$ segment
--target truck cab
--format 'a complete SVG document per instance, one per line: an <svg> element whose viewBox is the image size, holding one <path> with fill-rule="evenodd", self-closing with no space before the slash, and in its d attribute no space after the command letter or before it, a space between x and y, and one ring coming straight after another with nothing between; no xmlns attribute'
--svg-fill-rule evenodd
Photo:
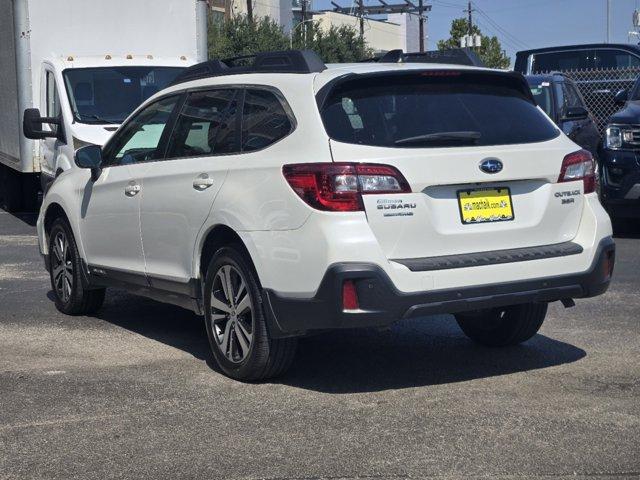
<svg viewBox="0 0 640 480"><path fill-rule="evenodd" d="M56 176L73 166L73 156L76 149L90 144L103 145L122 122L136 107L152 95L167 86L189 63L186 58L162 58L125 56L120 58L109 55L104 56L68 57L45 60L42 65L40 79L40 109L27 109L24 121L24 135L39 142L41 185L44 192Z"/></svg>
<svg viewBox="0 0 640 480"><path fill-rule="evenodd" d="M615 96L615 102L620 110L611 116L608 121L600 154L603 168L601 185L602 201L612 218L621 227L626 223L640 219L640 76L632 88L620 90Z"/></svg>
<svg viewBox="0 0 640 480"><path fill-rule="evenodd" d="M73 167L73 150L88 144L102 145L132 111L146 99L169 84L181 70L207 58L207 0L110 0L106 2L31 0L0 0L0 142L0 206L10 212L28 212L37 209L39 190L45 191L56 176Z"/></svg>

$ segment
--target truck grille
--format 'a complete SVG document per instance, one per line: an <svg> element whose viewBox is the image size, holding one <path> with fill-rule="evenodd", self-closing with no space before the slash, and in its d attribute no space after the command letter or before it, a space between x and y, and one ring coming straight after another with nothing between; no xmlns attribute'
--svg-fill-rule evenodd
<svg viewBox="0 0 640 480"><path fill-rule="evenodd" d="M632 139L624 143L626 143L633 146L640 146L640 125L634 125L630 127L632 128L627 129L627 131L631 131L632 135Z"/></svg>

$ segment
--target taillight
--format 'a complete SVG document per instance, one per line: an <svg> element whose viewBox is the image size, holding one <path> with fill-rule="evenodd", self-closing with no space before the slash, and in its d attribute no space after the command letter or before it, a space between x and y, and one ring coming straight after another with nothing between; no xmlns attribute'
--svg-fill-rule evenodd
<svg viewBox="0 0 640 480"><path fill-rule="evenodd" d="M591 154L585 150L580 150L567 155L563 160L558 182L570 182L579 180L583 180L585 194L594 192L596 188L595 163Z"/></svg>
<svg viewBox="0 0 640 480"><path fill-rule="evenodd" d="M292 188L302 200L314 208L326 211L363 211L362 194L372 194L410 193L411 190L407 181L397 169L391 166L378 164L340 163L326 163L295 164L283 166L283 175Z"/></svg>

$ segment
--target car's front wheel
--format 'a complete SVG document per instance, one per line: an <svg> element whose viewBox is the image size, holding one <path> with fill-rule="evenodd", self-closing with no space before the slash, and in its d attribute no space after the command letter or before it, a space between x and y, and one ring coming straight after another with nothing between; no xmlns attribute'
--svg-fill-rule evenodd
<svg viewBox="0 0 640 480"><path fill-rule="evenodd" d="M222 371L230 377L245 381L255 381L277 376L285 372L292 363L297 343L295 338L275 339L270 338L266 325L265 316L257 275L240 248L232 246L219 249L212 259L207 270L205 285L205 319L208 338L214 357Z"/></svg>
<svg viewBox="0 0 640 480"><path fill-rule="evenodd" d="M547 310L547 303L528 303L524 304L480 311L457 314L456 319L459 326L466 335L475 342L492 347L499 347L519 344L531 338L537 333L544 321Z"/></svg>
<svg viewBox="0 0 640 480"><path fill-rule="evenodd" d="M49 265L51 284L57 309L63 313L71 315L81 315L93 313L102 306L105 296L105 289L87 289L82 282L81 272L82 264L77 246L71 229L64 218L59 218L54 221L49 234Z"/></svg>

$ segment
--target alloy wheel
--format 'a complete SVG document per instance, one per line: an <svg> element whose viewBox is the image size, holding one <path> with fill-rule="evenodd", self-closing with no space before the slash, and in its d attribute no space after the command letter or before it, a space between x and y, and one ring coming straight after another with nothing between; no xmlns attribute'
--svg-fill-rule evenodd
<svg viewBox="0 0 640 480"><path fill-rule="evenodd" d="M55 234L52 251L52 274L53 282L57 295L64 303L68 302L72 294L73 282L73 264L70 253L69 242L64 232L60 231Z"/></svg>
<svg viewBox="0 0 640 480"><path fill-rule="evenodd" d="M232 265L224 265L216 272L212 286L210 309L210 315L211 329L213 333L218 347L224 356L233 363L241 363L249 353L254 336L253 307L245 279L240 271Z"/></svg>

